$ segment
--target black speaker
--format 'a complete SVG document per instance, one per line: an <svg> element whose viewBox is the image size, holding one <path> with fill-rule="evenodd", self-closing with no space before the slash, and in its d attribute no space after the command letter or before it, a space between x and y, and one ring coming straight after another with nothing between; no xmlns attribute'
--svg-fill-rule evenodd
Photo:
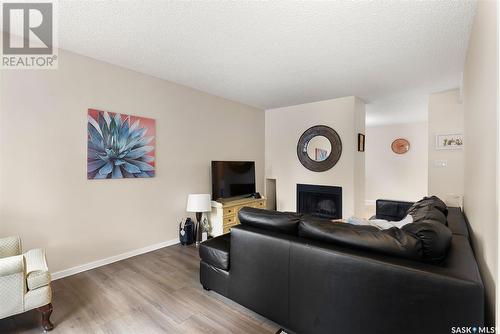
<svg viewBox="0 0 500 334"><path fill-rule="evenodd" d="M193 243L194 241L194 225L193 221L189 218L186 219L186 220L180 223L179 228L179 235L180 243L183 245L189 245Z"/></svg>

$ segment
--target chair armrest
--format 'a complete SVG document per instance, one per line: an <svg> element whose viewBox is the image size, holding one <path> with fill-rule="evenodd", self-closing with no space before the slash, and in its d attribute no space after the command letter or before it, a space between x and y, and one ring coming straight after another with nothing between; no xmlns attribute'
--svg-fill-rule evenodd
<svg viewBox="0 0 500 334"><path fill-rule="evenodd" d="M27 274L28 274L35 271L48 271L48 268L44 250L40 249L34 249L27 251L24 255L26 262L26 270Z"/></svg>
<svg viewBox="0 0 500 334"><path fill-rule="evenodd" d="M0 238L0 258L21 255L22 252L21 241L19 236L10 236L12 237Z"/></svg>
<svg viewBox="0 0 500 334"><path fill-rule="evenodd" d="M42 249L34 249L27 251L24 255L26 263L26 271L27 275L26 278L28 290L33 290L50 284L51 276L48 269L45 253Z"/></svg>
<svg viewBox="0 0 500 334"><path fill-rule="evenodd" d="M13 256L0 259L0 277L8 276L13 274L20 273L24 274L24 269L25 267L24 262L24 258L22 255L14 256Z"/></svg>

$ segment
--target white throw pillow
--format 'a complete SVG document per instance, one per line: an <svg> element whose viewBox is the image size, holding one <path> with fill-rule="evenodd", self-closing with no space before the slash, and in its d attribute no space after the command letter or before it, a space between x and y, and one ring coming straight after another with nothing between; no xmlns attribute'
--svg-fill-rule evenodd
<svg viewBox="0 0 500 334"><path fill-rule="evenodd" d="M371 220L354 217L351 217L346 220L346 223L357 225L367 225L376 227L382 230L392 228L392 227L401 228L404 226L413 222L413 219L411 215L407 215L405 218L399 221L389 221L381 219L371 219Z"/></svg>

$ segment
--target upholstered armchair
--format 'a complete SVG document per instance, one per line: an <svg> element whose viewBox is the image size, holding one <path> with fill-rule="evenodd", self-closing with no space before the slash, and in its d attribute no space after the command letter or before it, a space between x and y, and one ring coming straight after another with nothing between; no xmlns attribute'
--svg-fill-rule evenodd
<svg viewBox="0 0 500 334"><path fill-rule="evenodd" d="M51 280L46 261L44 251L40 249L35 249L22 253L21 241L19 237L9 237L5 238L0 238L0 319L31 310L36 308L41 314L43 331L49 331L53 329L53 325L50 321L50 316L52 312L52 307L51 300L52 296L50 284Z"/></svg>

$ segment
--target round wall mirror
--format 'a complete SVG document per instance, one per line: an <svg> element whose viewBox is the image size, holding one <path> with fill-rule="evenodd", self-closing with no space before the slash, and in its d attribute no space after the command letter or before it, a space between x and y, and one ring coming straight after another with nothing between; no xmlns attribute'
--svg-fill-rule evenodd
<svg viewBox="0 0 500 334"><path fill-rule="evenodd" d="M300 138L297 145L297 153L299 160L303 166L312 171L320 172L328 170L336 164L340 158L342 150L342 145L341 140L337 132L328 126L318 125L319 126L314 126L305 131Z"/></svg>

